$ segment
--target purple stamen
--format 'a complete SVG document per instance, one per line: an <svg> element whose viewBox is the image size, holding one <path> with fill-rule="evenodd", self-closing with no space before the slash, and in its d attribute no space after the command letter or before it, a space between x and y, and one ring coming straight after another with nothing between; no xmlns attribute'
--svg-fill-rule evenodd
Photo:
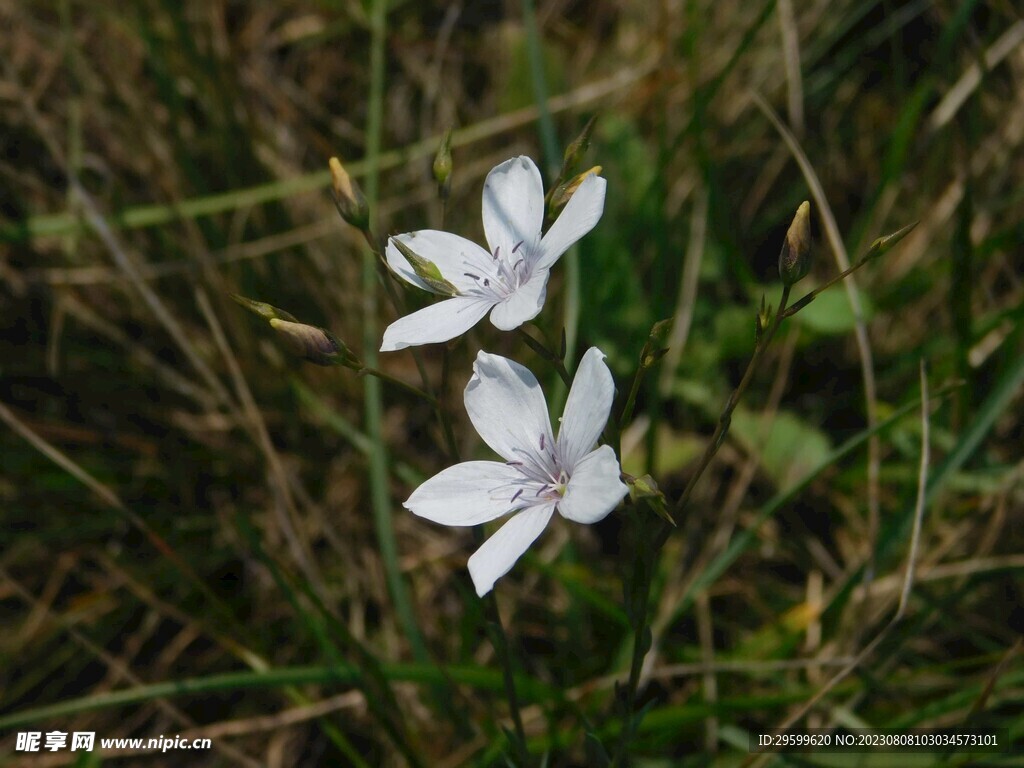
<svg viewBox="0 0 1024 768"><path fill-rule="evenodd" d="M479 281L480 277L474 274L466 272L462 273L466 276L470 277L472 279Z"/></svg>
<svg viewBox="0 0 1024 768"><path fill-rule="evenodd" d="M496 260L499 258L500 246L496 246L494 250L493 255L493 259Z"/></svg>
<svg viewBox="0 0 1024 768"><path fill-rule="evenodd" d="M545 437L542 433L540 436L540 450L543 451L545 447Z"/></svg>
<svg viewBox="0 0 1024 768"><path fill-rule="evenodd" d="M519 241L512 249L513 254L518 250L520 246L522 246L524 241Z"/></svg>
<svg viewBox="0 0 1024 768"><path fill-rule="evenodd" d="M514 503L519 497L523 492L524 488L520 488L514 495L511 499L509 503Z"/></svg>

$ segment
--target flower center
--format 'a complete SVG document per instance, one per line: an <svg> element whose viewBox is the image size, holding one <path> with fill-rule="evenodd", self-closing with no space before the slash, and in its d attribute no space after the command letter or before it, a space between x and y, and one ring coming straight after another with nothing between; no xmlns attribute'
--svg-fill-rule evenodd
<svg viewBox="0 0 1024 768"><path fill-rule="evenodd" d="M537 502L552 501L556 502L564 497L570 478L569 474L561 465L556 445L542 433L536 441L537 449L514 448L515 452L521 459L505 463L510 466L517 468L522 475L522 479L509 484L515 491L510 500L513 503L520 502L527 506Z"/></svg>
<svg viewBox="0 0 1024 768"><path fill-rule="evenodd" d="M504 300L514 293L523 284L529 280L531 273L522 240L513 246L509 257L502 256L500 245L494 249L490 265L491 269L484 271L479 263L472 264L466 259L462 264L478 272L467 271L462 274L476 282L476 288L468 291L463 291L463 295L476 296Z"/></svg>

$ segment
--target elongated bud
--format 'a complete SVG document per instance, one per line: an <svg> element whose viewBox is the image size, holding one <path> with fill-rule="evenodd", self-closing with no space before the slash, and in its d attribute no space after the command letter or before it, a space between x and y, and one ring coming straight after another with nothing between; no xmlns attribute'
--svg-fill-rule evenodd
<svg viewBox="0 0 1024 768"><path fill-rule="evenodd" d="M764 332L768 326L772 318L772 307L770 304L766 305L765 296L762 295L760 310L758 312L756 318L755 343L760 342Z"/></svg>
<svg viewBox="0 0 1024 768"><path fill-rule="evenodd" d="M337 157L330 157L329 164L332 182L332 192L336 207L343 220L361 231L368 231L370 214L367 202L360 188L349 175Z"/></svg>
<svg viewBox="0 0 1024 768"><path fill-rule="evenodd" d="M417 276L433 290L441 295L454 296L459 295L459 291L454 285L444 278L439 269L433 262L417 254L397 237L393 237L389 240L407 260Z"/></svg>
<svg viewBox="0 0 1024 768"><path fill-rule="evenodd" d="M591 137L596 120L596 116L592 116L588 121L580 133L567 147L564 153L561 178L566 179L575 172L581 163L590 145Z"/></svg>
<svg viewBox="0 0 1024 768"><path fill-rule="evenodd" d="M549 217L552 217L567 204L582 182L590 175L600 175L602 168L601 166L595 166L579 174L563 184L560 185L553 190L549 202Z"/></svg>
<svg viewBox="0 0 1024 768"><path fill-rule="evenodd" d="M276 331L283 342L292 352L310 362L324 366L340 365L356 369L361 367L360 361L342 341L325 329L301 323L274 318L270 320L270 326Z"/></svg>
<svg viewBox="0 0 1024 768"><path fill-rule="evenodd" d="M267 303L252 300L237 294L231 294L232 299L245 308L257 315L269 321L276 319L280 319L295 322L296 318L287 312L271 305Z"/></svg>
<svg viewBox="0 0 1024 768"><path fill-rule="evenodd" d="M445 133L433 163L432 169L434 178L438 185L438 193L440 198L446 201L450 193L453 164L451 149L452 128L449 127Z"/></svg>
<svg viewBox="0 0 1024 768"><path fill-rule="evenodd" d="M905 237L917 226L918 222L914 222L888 235L876 239L871 245L862 260L865 262L880 256L889 250Z"/></svg>
<svg viewBox="0 0 1024 768"><path fill-rule="evenodd" d="M810 207L809 202L805 201L800 205L788 230L779 258L779 273L784 285L793 285L807 275L811 268L810 248L811 244L810 223Z"/></svg>

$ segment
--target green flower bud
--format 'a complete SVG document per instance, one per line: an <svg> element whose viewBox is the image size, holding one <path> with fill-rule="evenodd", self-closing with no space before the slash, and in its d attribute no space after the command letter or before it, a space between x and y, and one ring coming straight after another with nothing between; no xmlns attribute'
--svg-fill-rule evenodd
<svg viewBox="0 0 1024 768"><path fill-rule="evenodd" d="M811 268L810 249L811 244L810 223L810 207L808 202L804 201L799 207L789 228L779 258L779 273L784 284L790 286L794 284L807 275Z"/></svg>
<svg viewBox="0 0 1024 768"><path fill-rule="evenodd" d="M452 130L450 126L445 133L440 146L433 162L433 175L438 185L438 194L442 200L447 200L450 194L451 180L451 175L453 168L453 163L451 151L451 144Z"/></svg>
<svg viewBox="0 0 1024 768"><path fill-rule="evenodd" d="M444 278L439 269L433 262L417 254L397 237L393 237L389 240L407 260L417 276L433 290L441 295L454 296L459 295L459 291L454 285Z"/></svg>
<svg viewBox="0 0 1024 768"><path fill-rule="evenodd" d="M351 178L337 157L330 157L329 166L332 182L332 192L336 207L343 220L361 231L367 231L369 227L370 212L367 202L360 188Z"/></svg>
<svg viewBox="0 0 1024 768"><path fill-rule="evenodd" d="M596 120L596 116L592 116L588 121L578 136L567 147L564 153L561 178L566 178L576 171L589 147L592 133Z"/></svg>

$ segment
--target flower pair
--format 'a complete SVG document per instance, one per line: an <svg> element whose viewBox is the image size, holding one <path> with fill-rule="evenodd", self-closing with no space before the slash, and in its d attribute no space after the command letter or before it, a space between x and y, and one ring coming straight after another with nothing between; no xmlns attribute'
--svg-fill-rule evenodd
<svg viewBox="0 0 1024 768"><path fill-rule="evenodd" d="M570 390L557 436L552 433L546 401L537 379L528 369L503 357L480 351L464 396L469 417L481 437L504 461L465 461L442 471L415 490L404 506L417 515L444 525L473 526L510 514L511 518L470 557L468 567L478 595L486 595L542 532L556 511L569 520L591 524L607 516L627 492L613 448L607 445L594 449L608 419L615 387L602 353L593 347L583 356ZM484 183L483 224L489 251L457 235L427 229L390 238L386 253L388 265L402 280L448 298L396 321L385 330L381 352L448 340L468 330L487 314L498 329L511 330L538 315L543 306L550 269L571 245L593 228L603 212L606 181L593 173L585 175L554 224L542 235L546 203L540 173L529 157L516 157L492 169Z"/></svg>

